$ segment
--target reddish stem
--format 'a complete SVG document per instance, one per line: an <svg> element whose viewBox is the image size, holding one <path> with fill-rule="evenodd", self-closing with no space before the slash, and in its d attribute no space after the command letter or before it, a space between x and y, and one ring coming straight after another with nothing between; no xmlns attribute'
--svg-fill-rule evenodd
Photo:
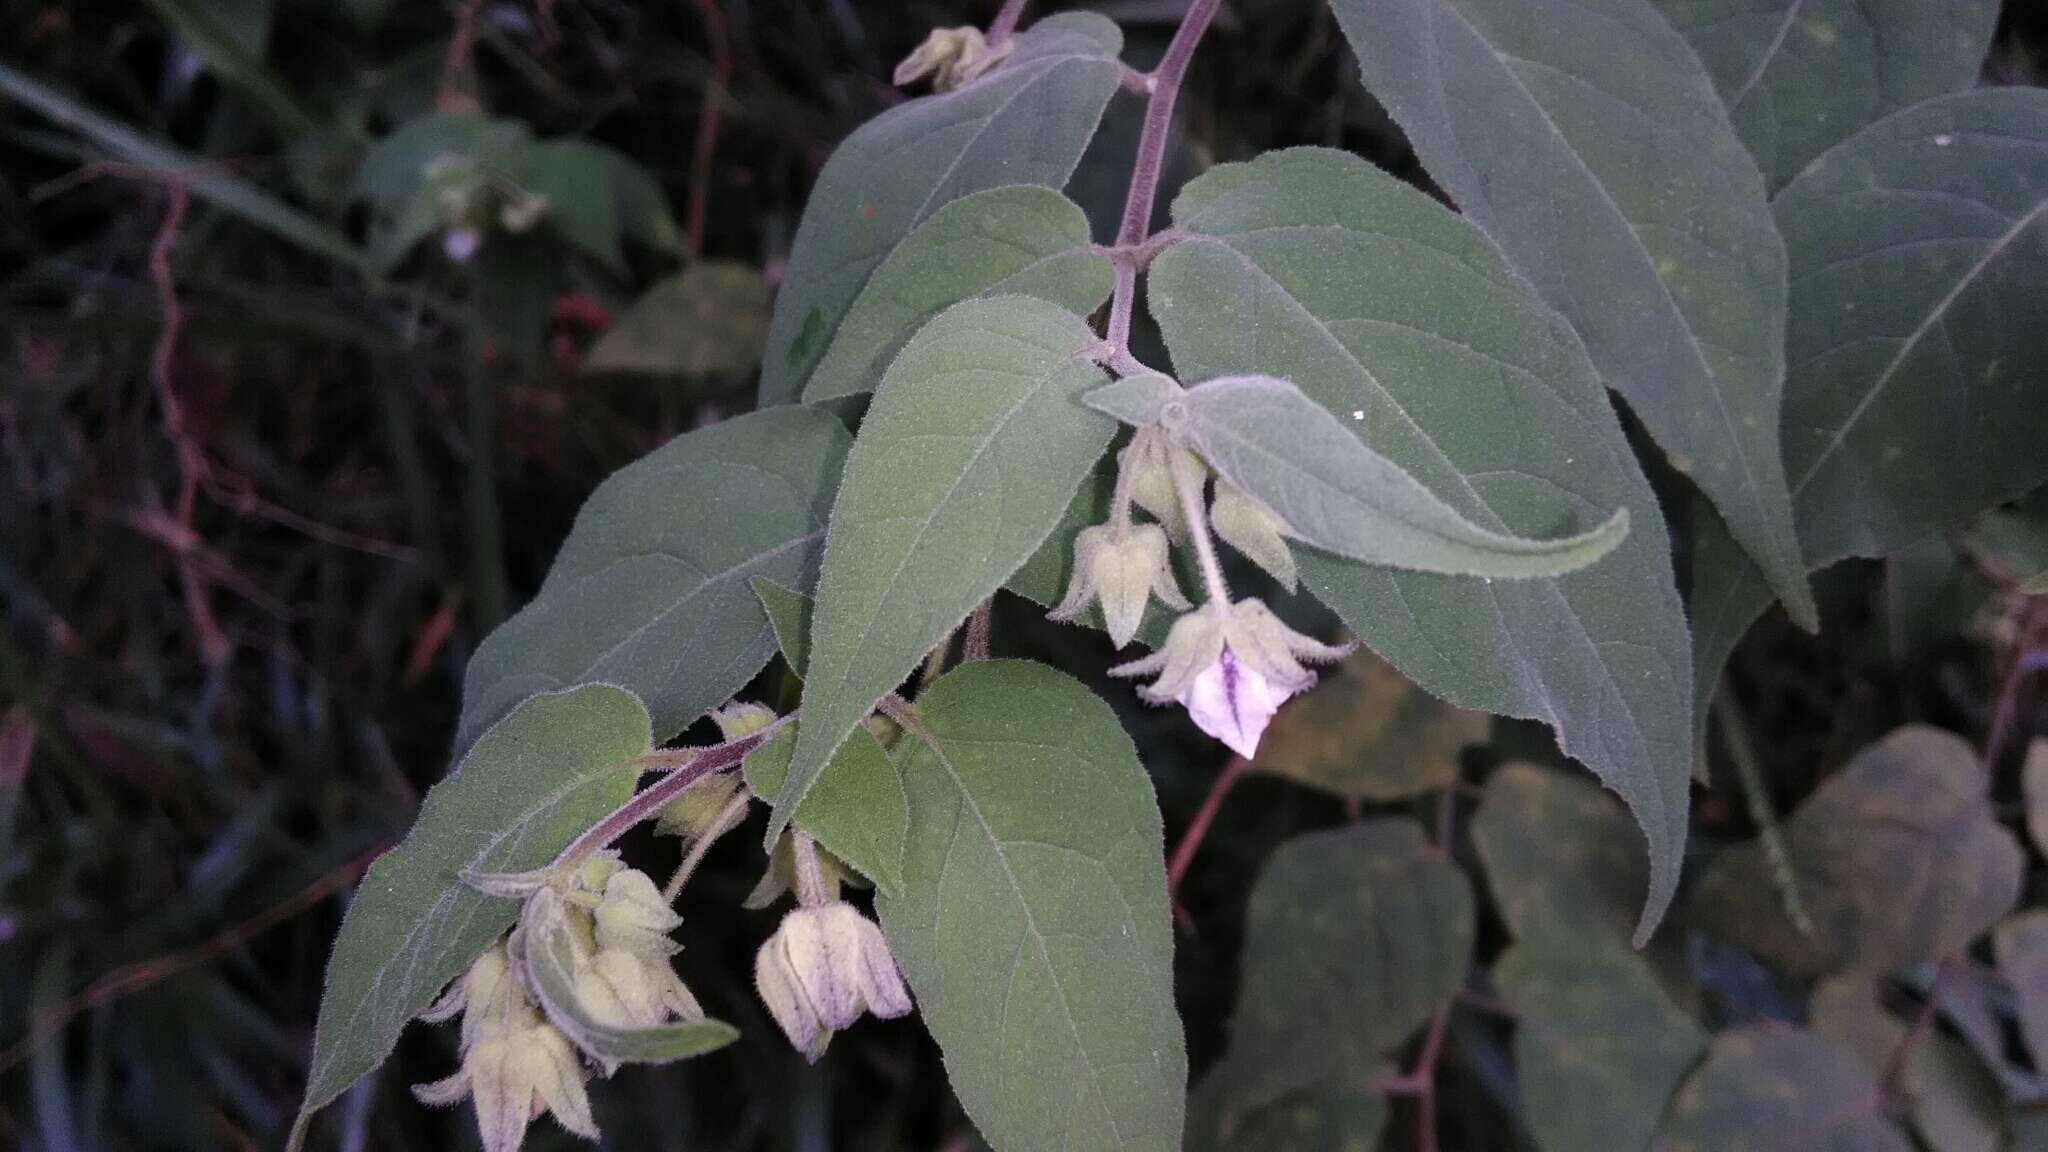
<svg viewBox="0 0 2048 1152"><path fill-rule="evenodd" d="M1029 0L1005 0L989 27L985 39L987 44L992 47L999 45L1015 31Z"/></svg>
<svg viewBox="0 0 2048 1152"><path fill-rule="evenodd" d="M1192 0L1163 58L1149 77L1150 96L1117 242L1119 246L1137 245L1148 236L1150 219L1179 88L1198 45L1220 6L1220 0Z"/></svg>
<svg viewBox="0 0 2048 1152"><path fill-rule="evenodd" d="M564 849L555 860L555 867L563 867L610 845L639 823L651 817L702 777L737 766L751 750L778 732L791 718L782 716L761 730L725 743L701 749L660 750L644 759L649 766L665 770L665 774L651 786L639 792Z"/></svg>
<svg viewBox="0 0 2048 1152"><path fill-rule="evenodd" d="M1415 1067L1410 1073L1384 1080L1380 1086L1383 1093L1389 1095L1407 1095L1415 1098L1419 1114L1415 1137L1415 1152L1438 1152L1438 1138L1436 1129L1435 1086L1434 1072L1442 1054L1447 1026L1449 1007L1445 1006L1438 1009L1432 1017Z"/></svg>
<svg viewBox="0 0 2048 1152"><path fill-rule="evenodd" d="M1995 768L2013 726L2021 689L2029 672L2035 670L2035 662L2028 659L2036 637L2048 624L2048 597L2030 597L2023 610L2011 657L2002 679L1994 711L1986 737L1984 760L1988 767Z"/></svg>
<svg viewBox="0 0 2048 1152"><path fill-rule="evenodd" d="M1905 1074L1912 1051L1924 1038L1931 1029L1943 990L1957 961L1956 957L1947 957L1940 962L1928 987L1925 1000L1914 1017L1908 1031L1889 1058L1879 1082L1880 1093L1884 1099L1893 1101L1904 1100Z"/></svg>
<svg viewBox="0 0 2048 1152"><path fill-rule="evenodd" d="M1186 914L1178 905L1176 894L1195 854L1219 810L1225 796L1232 786L1251 766L1250 761L1234 755L1217 776L1173 852L1167 871L1167 891L1177 919L1186 922Z"/></svg>
<svg viewBox="0 0 2048 1152"><path fill-rule="evenodd" d="M461 72L469 57L473 41L475 22L482 5L482 0L464 0L456 14L456 23L443 63L436 94L437 107L443 111L452 111L459 90L458 83Z"/></svg>
<svg viewBox="0 0 2048 1152"><path fill-rule="evenodd" d="M726 96L733 70L733 60L723 15L716 0L696 0L696 7L704 24L711 57L711 75L703 99L696 135L686 211L686 232L691 256L702 253L710 174Z"/></svg>

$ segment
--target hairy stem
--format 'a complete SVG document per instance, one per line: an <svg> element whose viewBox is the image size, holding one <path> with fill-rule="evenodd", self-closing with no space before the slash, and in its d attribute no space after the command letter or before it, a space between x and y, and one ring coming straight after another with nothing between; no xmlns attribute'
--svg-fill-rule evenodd
<svg viewBox="0 0 2048 1152"><path fill-rule="evenodd" d="M1756 757L1746 721L1731 688L1724 682L1712 705L1712 715L1720 729L1734 767L1752 821L1756 826L1787 917L1803 936L1813 937L1815 928L1801 898L1791 860Z"/></svg>
<svg viewBox="0 0 2048 1152"><path fill-rule="evenodd" d="M1151 238L1150 221L1164 160L1165 150L1179 89L1197 47L1220 6L1220 0L1192 0L1158 66L1143 78L1142 88L1150 95L1116 243L1119 249L1135 249ZM1148 251L1139 259L1119 259L1107 336L1114 347L1128 360L1128 334L1134 301L1136 274L1152 253ZM1129 374L1122 361L1113 358L1111 363L1120 373Z"/></svg>
<svg viewBox="0 0 2048 1152"><path fill-rule="evenodd" d="M741 822L752 800L743 790L741 794L734 797L695 841L664 888L664 900L672 904L711 848L722 836Z"/></svg>
<svg viewBox="0 0 2048 1152"><path fill-rule="evenodd" d="M558 855L553 868L569 866L616 841L635 825L653 816L700 778L737 766L749 752L769 739L793 718L785 715L758 731L720 745L699 749L661 750L645 758L645 762L667 771L658 781L635 795L568 846Z"/></svg>
<svg viewBox="0 0 2048 1152"><path fill-rule="evenodd" d="M798 901L802 908L817 908L829 903L819 863L814 839L807 833L799 829L792 829L792 841L791 845Z"/></svg>
<svg viewBox="0 0 2048 1152"><path fill-rule="evenodd" d="M1195 548L1209 601L1225 606L1231 602L1227 584L1222 573L1210 531L1207 513L1202 500L1202 477L1184 451L1176 447L1170 449L1170 468L1189 534Z"/></svg>
<svg viewBox="0 0 2048 1152"><path fill-rule="evenodd" d="M1014 32L1027 5L1028 0L1005 0L988 29L985 42L992 47L1000 45Z"/></svg>

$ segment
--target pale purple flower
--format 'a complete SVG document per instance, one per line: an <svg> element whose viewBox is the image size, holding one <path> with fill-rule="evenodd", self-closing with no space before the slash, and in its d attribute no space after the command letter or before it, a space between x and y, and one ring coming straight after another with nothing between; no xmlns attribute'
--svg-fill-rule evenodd
<svg viewBox="0 0 2048 1152"><path fill-rule="evenodd" d="M881 930L847 903L835 902L791 911L756 955L757 992L794 1046L813 1062L821 1055L833 1032L845 1029L867 1011L882 1019L906 1015L914 1006Z"/></svg>
<svg viewBox="0 0 2048 1152"><path fill-rule="evenodd" d="M1197 727L1248 760L1254 758L1261 735L1278 708L1294 694L1238 660L1227 645L1214 663L1197 675L1191 686L1177 697Z"/></svg>

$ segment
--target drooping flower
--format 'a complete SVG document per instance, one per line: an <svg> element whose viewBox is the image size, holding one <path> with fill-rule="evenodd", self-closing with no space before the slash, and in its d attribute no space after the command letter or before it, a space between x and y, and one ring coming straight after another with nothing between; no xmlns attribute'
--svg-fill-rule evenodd
<svg viewBox="0 0 2048 1152"><path fill-rule="evenodd" d="M824 1051L833 1032L847 1028L865 1011L884 1019L905 1015L914 1007L880 928L847 903L835 902L792 910L756 955L757 992L793 1045L813 1063Z"/></svg>
<svg viewBox="0 0 2048 1152"><path fill-rule="evenodd" d="M1165 532L1155 524L1126 524L1120 532L1114 523L1084 528L1075 538L1073 576L1063 601L1047 615L1052 619L1065 622L1078 618L1092 603L1100 602L1105 625L1115 646L1124 647L1136 636L1151 596L1176 609L1185 610L1190 604L1179 588L1168 561L1168 542Z"/></svg>
<svg viewBox="0 0 2048 1152"><path fill-rule="evenodd" d="M1177 621L1163 646L1148 657L1109 669L1113 676L1156 678L1138 689L1141 698L1152 704L1178 703L1186 707L1197 726L1248 759L1253 757L1264 729L1282 702L1313 685L1317 677L1303 664L1330 662L1349 654L1355 645L1325 645L1287 627L1260 600L1250 598L1230 603L1215 599Z"/></svg>
<svg viewBox="0 0 2048 1152"><path fill-rule="evenodd" d="M416 1086L413 1093L423 1103L442 1107L472 1098L485 1152L517 1152L530 1121L549 1111L565 1129L591 1140L599 1139L584 1086L584 1069L569 1038L545 1020L532 1002L502 940L476 960L454 988L421 1018L438 1022L462 1010L462 1064L456 1073L442 1080Z"/></svg>
<svg viewBox="0 0 2048 1152"><path fill-rule="evenodd" d="M1187 540L1188 526L1174 478L1176 460L1179 467L1197 477L1206 477L1208 467L1190 451L1174 443L1168 433L1155 426L1139 429L1118 456L1122 485L1134 502L1157 520L1172 541Z"/></svg>

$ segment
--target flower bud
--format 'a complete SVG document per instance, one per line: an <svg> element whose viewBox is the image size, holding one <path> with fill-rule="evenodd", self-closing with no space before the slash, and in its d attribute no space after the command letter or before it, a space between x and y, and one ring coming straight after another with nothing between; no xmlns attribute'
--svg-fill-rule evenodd
<svg viewBox="0 0 2048 1152"><path fill-rule="evenodd" d="M920 45L896 67L892 81L899 87L909 86L927 75L932 75L934 92L945 92L972 82L1008 55L1014 44L1010 39L991 49L979 28L965 26L951 29L934 29Z"/></svg>
<svg viewBox="0 0 2048 1152"><path fill-rule="evenodd" d="M778 717L774 710L762 704L752 702L734 701L713 711L711 717L718 728L724 742L731 742L763 730L775 721Z"/></svg>
<svg viewBox="0 0 2048 1152"><path fill-rule="evenodd" d="M1189 605L1176 582L1168 561L1168 545L1165 533L1157 524L1128 525L1120 535L1113 524L1085 528L1075 537L1075 561L1071 583L1063 601L1048 614L1053 620L1072 621L1099 599L1108 634L1118 648L1128 644L1140 628L1149 599L1154 595L1170 607L1185 610Z"/></svg>
<svg viewBox="0 0 2048 1152"><path fill-rule="evenodd" d="M596 946L600 950L616 948L642 955L666 957L674 953L678 947L667 937L682 921L647 874L628 868L611 876L604 887L603 895L594 912Z"/></svg>
<svg viewBox="0 0 2048 1152"><path fill-rule="evenodd" d="M756 955L756 982L762 1000L794 1046L813 1062L822 1053L831 1033L849 1027L865 1010L885 1019L906 1015L913 1006L881 929L845 902L791 911Z"/></svg>
<svg viewBox="0 0 2048 1152"><path fill-rule="evenodd" d="M1164 430L1156 427L1140 428L1119 455L1121 485L1135 503L1158 521L1172 540L1178 542L1187 539L1187 525L1173 474L1174 460L1180 458L1182 467L1191 467L1195 476L1206 477L1208 469L1193 453L1174 444Z"/></svg>
<svg viewBox="0 0 2048 1152"><path fill-rule="evenodd" d="M1293 534L1283 520L1219 476L1209 515L1217 535L1275 579L1290 593L1299 585L1295 562L1285 538Z"/></svg>
<svg viewBox="0 0 2048 1152"><path fill-rule="evenodd" d="M656 832L695 840L709 833L739 790L739 780L735 773L726 772L701 777L692 783L657 813Z"/></svg>

